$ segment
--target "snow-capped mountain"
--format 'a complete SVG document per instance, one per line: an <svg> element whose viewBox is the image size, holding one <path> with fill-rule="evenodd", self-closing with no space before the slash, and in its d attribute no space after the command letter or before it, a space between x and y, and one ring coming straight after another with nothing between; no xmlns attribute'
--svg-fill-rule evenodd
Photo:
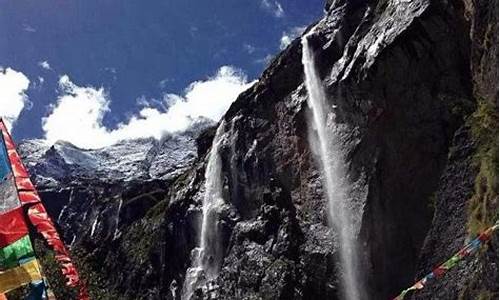
<svg viewBox="0 0 500 300"><path fill-rule="evenodd" d="M204 120L197 123L187 131L175 134L167 134L160 140L149 138L121 141L114 145L98 149L81 149L67 142L59 141L53 145L49 145L43 140L37 139L24 141L19 144L18 149L25 163L30 170L37 185L44 187L54 187L72 182L80 182L88 180L98 180L109 183L120 181L126 181L155 179L168 180L174 178L192 164L197 156L196 137L205 129L215 123L208 120Z"/></svg>
<svg viewBox="0 0 500 300"><path fill-rule="evenodd" d="M94 299L157 299L180 300L184 284L202 276L190 276L190 270L199 270L200 236L214 237L214 253L222 253L220 258L207 256L206 262L217 261L216 275L193 285L191 300L228 299L345 299L339 235L331 226L322 172L315 159L319 152L309 138L319 129L308 125L311 110L302 61L303 45L298 38L272 61L257 83L239 96L226 113L219 127L203 125L182 134L167 136L160 141L149 139L126 141L98 150L84 150L62 142L47 147L42 141L21 142L20 149L50 214L56 220ZM479 1L472 6L469 0L447 1L369 1L327 0L325 17L307 29L309 50L324 91L325 106L334 110L323 121L334 124L328 133L338 135L337 142L345 157L346 179L351 191L344 199L354 216L350 231L361 247L350 269L358 267L364 271L359 283L360 297L351 299L387 299L395 296L460 249L470 237L470 224L490 224L496 221L498 205L498 186L483 185L498 181L492 171L498 166L498 158L489 154L498 152L498 126L488 131L485 125L498 119L498 92L498 71L498 36L498 15L487 13L498 10L498 1ZM463 299L498 298L498 234L487 248L420 291L411 299ZM55 273L47 273L58 299L72 299ZM216 210L211 200L207 196L215 195Z"/></svg>

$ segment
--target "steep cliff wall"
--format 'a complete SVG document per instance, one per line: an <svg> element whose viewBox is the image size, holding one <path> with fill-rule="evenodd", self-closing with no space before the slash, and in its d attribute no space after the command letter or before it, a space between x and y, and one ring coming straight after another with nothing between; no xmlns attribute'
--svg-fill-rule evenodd
<svg viewBox="0 0 500 300"><path fill-rule="evenodd" d="M474 104L469 66L469 47L465 23L451 3L431 3L426 1L390 2L337 1L331 7L328 14L315 28L314 40L318 63L326 85L330 103L336 106L342 122L344 147L348 149L350 181L357 187L349 200L358 209L359 237L364 243L364 256L359 258L365 265L369 298L380 299L389 297L413 280L421 247L432 219L432 197L439 184L440 176L446 166L448 153L455 130L462 125L468 108ZM306 104L302 70L299 61L301 51L299 43L295 42L274 61L255 87L242 95L225 116L231 142L224 153L229 194L227 201L233 204L241 216L230 238L227 258L218 283L224 296L256 297L274 299L335 297L338 287L335 236L326 226L325 202L317 168L307 145L306 116L309 112Z"/></svg>
<svg viewBox="0 0 500 300"><path fill-rule="evenodd" d="M362 252L358 259L364 270L367 299L388 299L461 247L473 231L488 225L498 210L498 186L490 184L495 164L494 150L498 127L492 123L498 115L498 70L490 61L498 62L498 3L483 1L390 1L338 0L327 2L325 17L309 28L318 68L325 87L329 104L335 107L341 144L347 155L348 175L352 188L348 200L355 213L355 237L361 242ZM195 299L338 299L342 275L338 263L338 238L327 222L326 201L319 170L308 142L308 109L301 55L301 42L297 40L276 57L255 85L240 95L224 117L224 140L220 147L224 204L221 208L218 223L225 255L218 278L206 288L195 291ZM53 216L59 216L59 224L89 283L93 299L179 299L187 268L192 265L191 250L198 245L207 158L215 129L210 127L195 140L189 138L189 151L162 144L142 162L135 162L142 169L150 170L151 158L162 152L175 164L156 164L158 172L127 180L110 181L105 178L82 178L80 169L66 166L55 149L50 156L38 156L35 146L27 147L24 154L49 163L43 167L30 166L33 173L46 179L49 171L64 169L69 180L47 180L40 186ZM416 296L425 299L472 299L479 295L495 296L498 285L498 243L493 243L490 248ZM57 293L68 293L53 276ZM180 153L171 157L164 153Z"/></svg>
<svg viewBox="0 0 500 300"><path fill-rule="evenodd" d="M455 133L452 145L449 152L446 167L442 174L438 188L433 197L436 207L432 225L425 242L418 265L417 276L421 276L448 258L468 241L474 235L492 225L498 220L498 43L498 1L467 1L455 3L454 11L458 17L462 17L468 30L466 36L470 47L469 66L474 104L464 116L466 122ZM489 244L476 256L470 258L453 270L442 280L433 283L426 290L416 295L414 299L498 299L498 232Z"/></svg>

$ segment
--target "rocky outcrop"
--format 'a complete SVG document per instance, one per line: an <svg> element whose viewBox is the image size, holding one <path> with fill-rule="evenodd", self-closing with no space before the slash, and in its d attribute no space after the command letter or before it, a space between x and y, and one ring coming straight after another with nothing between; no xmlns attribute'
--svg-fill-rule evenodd
<svg viewBox="0 0 500 300"><path fill-rule="evenodd" d="M413 283L414 279L461 247L468 235L468 202L473 193L478 168L472 163L478 144L469 121L480 97L497 104L497 90L488 88L498 71L487 64L488 59L498 59L497 15L481 19L492 8L482 2L411 0L388 1L339 0L327 2L325 17L307 29L330 105L335 108L341 145L347 155L348 177L351 187L348 201L355 213L355 236L363 247L357 263L363 267L364 299L387 299ZM224 142L220 145L224 204L217 219L225 255L218 278L195 292L195 299L339 299L342 273L338 264L339 239L327 223L326 202L319 169L308 141L308 108L301 61L301 42L296 40L275 58L256 84L239 96L224 117ZM168 137L162 141L131 141L98 151L80 150L64 143L45 150L32 141L20 146L52 214L58 222L89 284L93 299L179 299L186 271L192 264L191 250L198 246L207 158L215 129L211 127L184 135ZM497 269L498 244L494 244L471 263L422 292L420 298L453 299L461 295L467 299L496 289L498 281L486 276ZM464 282L475 277L474 283L464 289ZM68 293L56 284L58 293Z"/></svg>
<svg viewBox="0 0 500 300"><path fill-rule="evenodd" d="M174 241L164 241L163 219L168 200L172 185L188 171L198 159L200 133L208 132L212 123L202 119L185 133L167 135L160 141L149 139L124 141L112 146L95 150L80 149L68 143L58 142L52 146L47 146L43 141L35 140L25 141L19 145L18 149L33 178L50 214L59 227L66 243L70 248L84 278L88 283L92 299L139 299L143 297L158 297L163 282L159 263L163 263L164 243L174 244ZM60 299L71 299L75 297L74 292L65 288L49 253L42 258L51 283ZM40 252L44 253L43 243L37 242ZM176 245L180 246L181 241L175 240ZM136 286L142 286L143 293Z"/></svg>
<svg viewBox="0 0 500 300"><path fill-rule="evenodd" d="M457 16L461 17L468 30L466 34L470 51L469 62L472 92L475 103L464 116L466 122L455 134L448 156L446 167L441 176L439 185L433 198L436 208L432 225L425 242L418 265L417 277L423 275L450 257L477 233L492 225L497 221L498 209L498 70L498 3L487 1L466 1L457 4L454 11ZM433 283L425 290L415 295L414 299L498 299L498 233L495 233L490 243L477 255L470 258L448 273L444 279ZM482 207L477 213L477 206Z"/></svg>
<svg viewBox="0 0 500 300"><path fill-rule="evenodd" d="M469 55L462 20L447 3L432 3L425 1L368 3L361 1L336 1L324 19L317 24L313 37L319 66L327 87L330 103L336 107L342 123L344 148L348 151L350 180L356 187L349 201L358 208L360 226L359 239L363 241L364 257L358 258L365 266L367 294L372 299L388 298L413 281L421 247L432 219L431 197L439 185L440 175L445 167L449 148L454 132L464 120L456 109L473 103L468 66L464 61ZM300 44L296 41L274 61L254 88L241 95L225 116L233 142L224 153L229 193L228 199L242 216L243 225L235 225L229 244L227 259L218 283L225 297L284 299L295 298L313 299L336 295L338 291L335 236L326 226L324 197L318 173L307 144L306 119L308 113L299 60L301 53ZM270 230L264 224L274 224L267 211L274 211L279 223Z"/></svg>

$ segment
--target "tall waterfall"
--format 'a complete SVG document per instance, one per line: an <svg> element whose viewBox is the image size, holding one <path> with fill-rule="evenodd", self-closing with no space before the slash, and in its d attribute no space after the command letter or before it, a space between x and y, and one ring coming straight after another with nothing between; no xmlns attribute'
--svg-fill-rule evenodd
<svg viewBox="0 0 500 300"><path fill-rule="evenodd" d="M324 187L328 201L328 210L329 222L339 237L340 251L340 258L342 267L343 299L356 300L361 298L362 290L357 263L357 248L352 227L352 214L347 204L348 188L347 175L345 169L345 161L340 138L336 132L335 113L328 105L323 85L315 66L314 54L309 44L310 32L302 37L302 60L305 76L305 84L308 95L308 105L312 111L312 118L309 122L310 131L309 140L311 149L318 154L318 163L321 168Z"/></svg>
<svg viewBox="0 0 500 300"><path fill-rule="evenodd" d="M222 178L221 159L219 152L221 145L224 141L224 121L222 121L218 128L214 137L205 172L205 179L201 231L199 246L192 251L192 267L187 270L182 296L182 300L189 300L192 296L195 288L204 286L208 281L213 280L217 277L223 257L222 240L217 221L219 209L224 205L222 194L223 185Z"/></svg>

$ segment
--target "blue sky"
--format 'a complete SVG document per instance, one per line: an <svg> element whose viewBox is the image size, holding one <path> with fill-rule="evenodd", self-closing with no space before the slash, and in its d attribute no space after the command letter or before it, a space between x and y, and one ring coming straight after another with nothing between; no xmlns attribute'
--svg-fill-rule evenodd
<svg viewBox="0 0 500 300"><path fill-rule="evenodd" d="M266 61L280 51L280 40L297 33L298 28L308 25L319 18L323 13L324 0L277 1L273 0L212 0L208 1L174 0L127 1L117 0L97 0L74 1L50 0L24 1L0 0L0 64L1 68L21 73L30 81L23 95L25 105L13 127L14 136L18 139L46 136L42 124L42 118L51 114L57 106L64 93L71 94L91 87L93 91L102 91L100 125L105 130L111 130L139 114L145 106L165 111L171 102L165 100L165 94L181 95L186 100L186 89L192 82L209 80L219 76L222 66L232 66L229 78L238 77L241 81L241 86L258 77L265 67ZM66 86L60 81L63 76L67 79ZM5 99L0 99L2 106L8 105Z"/></svg>

